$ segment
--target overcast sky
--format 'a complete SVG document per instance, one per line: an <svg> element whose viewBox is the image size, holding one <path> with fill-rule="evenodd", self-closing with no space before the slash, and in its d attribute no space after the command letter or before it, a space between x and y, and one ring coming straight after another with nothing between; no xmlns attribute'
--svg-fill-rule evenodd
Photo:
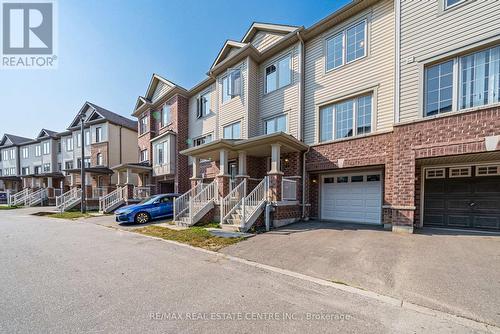
<svg viewBox="0 0 500 334"><path fill-rule="evenodd" d="M42 127L59 132L66 128L85 101L90 101L110 110L130 117L138 95L144 95L152 73L156 73L188 89L202 80L226 39L240 40L253 21L295 25L309 26L350 1L344 0L340 1L314 0L307 1L281 0L226 1L218 0L201 1L147 0L58 0L59 37L58 66L56 70L0 70L0 134L9 133L34 138Z"/></svg>

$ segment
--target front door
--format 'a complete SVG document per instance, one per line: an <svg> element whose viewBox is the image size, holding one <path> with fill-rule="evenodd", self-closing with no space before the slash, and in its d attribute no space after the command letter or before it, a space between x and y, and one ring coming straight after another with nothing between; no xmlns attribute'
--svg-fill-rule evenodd
<svg viewBox="0 0 500 334"><path fill-rule="evenodd" d="M230 191L236 187L236 178L238 170L238 167L236 162L229 162L228 168L230 177Z"/></svg>

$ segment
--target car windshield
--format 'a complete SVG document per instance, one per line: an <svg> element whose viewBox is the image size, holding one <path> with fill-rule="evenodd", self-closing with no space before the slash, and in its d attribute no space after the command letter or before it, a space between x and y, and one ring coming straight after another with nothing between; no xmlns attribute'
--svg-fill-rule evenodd
<svg viewBox="0 0 500 334"><path fill-rule="evenodd" d="M157 198L157 196L152 196L154 197L150 197L145 199L138 204L153 204L154 202Z"/></svg>

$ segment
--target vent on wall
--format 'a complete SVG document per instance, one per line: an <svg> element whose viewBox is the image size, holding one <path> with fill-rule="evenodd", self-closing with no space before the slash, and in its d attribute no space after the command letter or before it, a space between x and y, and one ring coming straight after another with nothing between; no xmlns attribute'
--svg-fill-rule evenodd
<svg viewBox="0 0 500 334"><path fill-rule="evenodd" d="M500 175L500 165L485 165L481 166L477 166L476 169L476 175L479 176L483 176Z"/></svg>
<svg viewBox="0 0 500 334"><path fill-rule="evenodd" d="M443 168L435 168L431 169L427 169L426 172L426 178L429 179L433 179L444 178L445 176L445 169Z"/></svg>
<svg viewBox="0 0 500 334"><path fill-rule="evenodd" d="M450 178L469 177L471 176L471 167L454 167L449 169L449 176Z"/></svg>

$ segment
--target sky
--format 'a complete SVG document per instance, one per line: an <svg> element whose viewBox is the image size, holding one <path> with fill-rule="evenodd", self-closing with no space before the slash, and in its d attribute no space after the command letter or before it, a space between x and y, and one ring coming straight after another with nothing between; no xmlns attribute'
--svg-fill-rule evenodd
<svg viewBox="0 0 500 334"><path fill-rule="evenodd" d="M65 130L84 103L88 101L130 118L138 96L144 96L152 75L156 73L187 89L204 79L214 59L227 39L240 40L253 22L262 22L295 25L308 27L350 1L346 0L333 1L329 0L252 0L240 1L206 0L140 0L58 0L58 68L53 70L0 70L0 135L7 133L33 138L43 128L55 131Z"/></svg>

